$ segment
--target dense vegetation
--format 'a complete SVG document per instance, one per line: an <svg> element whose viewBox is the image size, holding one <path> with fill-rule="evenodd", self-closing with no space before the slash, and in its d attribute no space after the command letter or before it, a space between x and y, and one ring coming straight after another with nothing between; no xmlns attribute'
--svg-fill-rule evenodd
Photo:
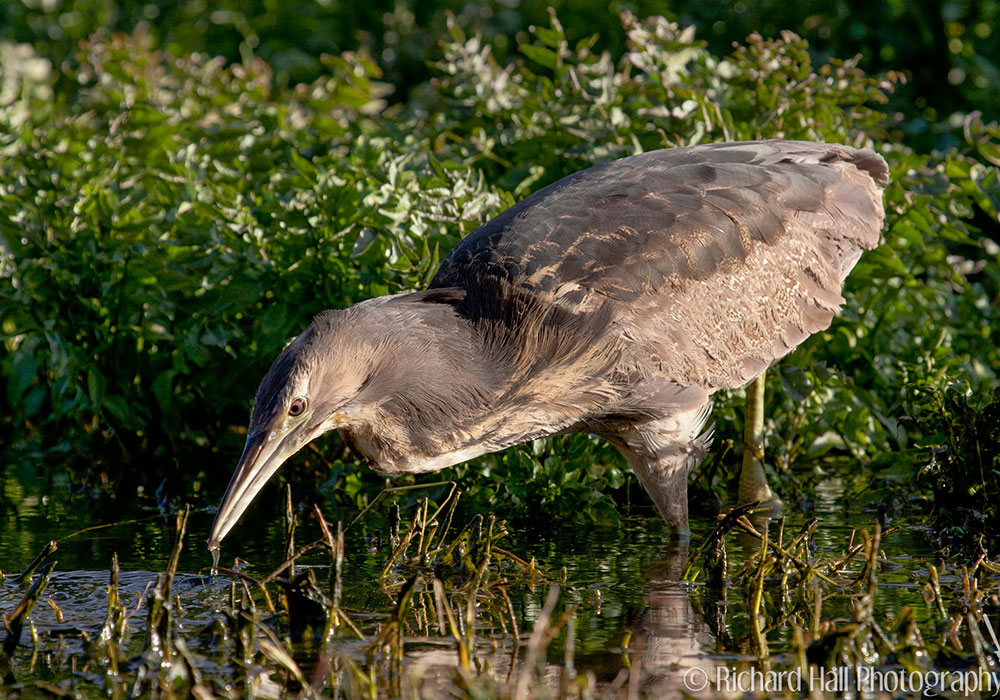
<svg viewBox="0 0 1000 700"><path fill-rule="evenodd" d="M449 246L520 197L579 168L645 150L714 140L783 137L875 145L892 165L885 244L864 258L848 281L846 311L768 377L768 432L783 494L794 499L809 474L790 465L848 462L869 481L909 485L904 498L940 482L972 498L957 522L979 526L1000 480L996 451L973 453L955 430L982 412L998 379L1000 127L974 113L932 131L958 147L928 154L908 145L926 114L885 117L901 74L869 75L856 59L815 61L804 40L788 32L766 40L754 34L732 50L709 48L693 27L621 14L622 40L586 38L553 17L527 34L517 50L498 51L475 32L476 17L451 19L428 68L387 61L395 81L430 74L420 85L382 82L382 60L390 31L345 53L345 35L322 42L318 29L286 41L309 60L300 65L280 52L274 36L257 52L264 26L231 24L244 38L222 58L212 58L220 17L188 24L184 10L156 32L113 4L93 3L126 33L84 37L68 19L33 44L0 43L0 283L4 445L69 471L75 484L103 495L167 479L175 493L199 491L208 479L215 499L238 452L254 386L278 350L320 310L426 285ZM583 436L525 446L448 472L458 478L473 470L472 496L499 498L507 508L615 518L609 494L626 485L627 471L612 450ZM304 457L333 496L362 499L377 478L357 468L336 439L329 439ZM739 396L716 402L715 419L720 443L739 445ZM725 497L732 457L708 463L701 483ZM51 26L49 14L7 7L11 28ZM273 24L298 7L288 2L266 15ZM986 53L976 65L988 74L996 58ZM965 483L944 469L961 462ZM971 86L955 104L980 99Z"/></svg>
<svg viewBox="0 0 1000 700"><path fill-rule="evenodd" d="M924 0L871 3L858 0L821 0L706 3L695 0L637 0L597 3L586 0L485 0L473 3L462 0L375 0L363 3L336 1L215 0L207 12L204 0L39 0L0 4L0 39L30 43L56 66L76 55L77 43L99 29L130 32L140 23L159 45L180 56L196 52L237 61L257 56L269 63L277 86L313 81L324 73L322 53L338 54L364 44L376 58L399 102L423 99L421 85L434 74L427 62L439 60L449 12L471 33L480 33L503 64L515 58L532 25L548 26L548 6L555 5L572 42L598 34L597 49L619 57L627 47L627 36L617 21L617 12L627 9L639 17L662 15L685 26L693 24L714 55L724 55L753 32L776 37L783 30L794 30L811 43L812 53L822 61L861 55L869 72L905 69L910 79L890 97L889 112L895 135L926 146L955 144L951 115L979 110L995 117L1000 107L1000 96L994 88L1000 80L1000 48L995 29L1000 21L1000 2L989 0L970 2Z"/></svg>

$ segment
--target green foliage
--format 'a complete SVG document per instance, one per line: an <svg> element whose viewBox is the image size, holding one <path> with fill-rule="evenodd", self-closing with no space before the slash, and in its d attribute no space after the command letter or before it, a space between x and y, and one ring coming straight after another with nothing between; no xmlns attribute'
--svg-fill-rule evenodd
<svg viewBox="0 0 1000 700"><path fill-rule="evenodd" d="M804 41L788 32L779 40L765 40L756 35L731 55L720 58L709 53L690 27L682 29L660 17L642 22L627 13L621 17L629 39L626 53L618 60L591 50L595 37L572 45L555 16L549 29L535 28L536 41L520 48L529 60L507 68L499 65L477 37L468 38L458 27L451 26L452 42L445 44L445 59L438 66L440 91L452 108L437 119L444 138L506 188L520 194L592 164L646 150L708 141L777 137L828 140L863 139L864 129L875 131L883 116L867 105L883 101L896 76L869 78L852 62L833 61L814 70Z"/></svg>
<svg viewBox="0 0 1000 700"><path fill-rule="evenodd" d="M328 75L292 94L272 95L269 68L260 61L226 67L219 60L174 59L152 49L143 34L87 44L72 77L86 87L73 100L44 101L48 86L31 87L26 76L23 98L3 111L5 181L0 187L0 233L3 237L2 323L7 349L1 367L7 382L7 427L39 428L43 445L90 436L80 444L89 452L112 440L129 457L176 458L217 445L230 454L235 444L219 442L234 424L244 424L248 397L276 351L320 310L427 283L443 249L481 223L500 200L473 170L452 170L417 155L418 148L391 124L377 129L366 115L380 111L383 86L372 80L378 69L362 55L327 59Z"/></svg>
<svg viewBox="0 0 1000 700"><path fill-rule="evenodd" d="M0 40L30 43L55 66L74 58L79 42L99 31L131 31L141 25L156 38L158 44L179 57L195 52L235 62L260 57L272 67L277 85L287 86L312 81L324 73L323 54L337 54L360 43L369 46L400 99L421 98L421 86L431 76L427 65L440 58L439 40L445 33L446 17L454 13L462 26L480 33L503 64L516 54L532 26L547 26L549 0L484 0L472 3L455 0L379 0L363 3L322 0L216 0L207 6L204 0L26 0L0 4ZM804 0L794 3L777 0L731 3L708 3L695 0L632 0L627 3L595 3L588 0L561 0L557 5L571 43L599 32L598 49L620 56L627 41L625 31L616 25L615 13L626 7L639 16L664 15L696 28L715 56L723 54L755 32L774 39L790 28L807 40L814 60L860 56L870 72L901 71L908 81L891 99L893 139L917 140L926 147L956 144L953 118L977 110L996 116L1000 102L995 86L1000 78L1000 43L995 39L1000 11L999 0L861 3L850 0ZM61 81L62 88L75 89L72 81Z"/></svg>
<svg viewBox="0 0 1000 700"><path fill-rule="evenodd" d="M994 393L991 400L956 385L942 387L915 386L909 394L908 408L923 432L923 443L933 454L922 475L932 488L937 509L937 521L946 542L964 550L978 548L983 537L986 546L994 551L999 542L997 536L1000 513L997 496L1000 491L1000 390Z"/></svg>
<svg viewBox="0 0 1000 700"><path fill-rule="evenodd" d="M974 2L894 2L862 3L849 0L805 0L795 3L767 0L734 4L689 2L685 0L673 5L683 23L694 22L712 47L723 51L753 31L772 37L791 27L808 40L815 57L860 56L870 71L896 70L905 73L908 82L891 97L889 109L894 127L892 137L928 147L956 144L951 117L979 110L996 116L999 100L994 87L1000 77L1000 45L995 38L1000 5L996 0L978 0Z"/></svg>
<svg viewBox="0 0 1000 700"><path fill-rule="evenodd" d="M0 62L0 150L5 176L0 185L0 298L5 354L0 361L7 405L1 430L41 449L61 444L99 464L97 472L118 480L122 456L157 466L136 476L151 481L165 475L204 478L205 455L216 452L213 482L227 478L257 381L283 343L320 310L426 285L448 247L520 197L583 166L650 149L716 140L785 137L867 144L887 139L882 106L899 76L867 76L852 59L815 65L804 41L789 32L774 40L754 36L727 56L715 55L688 27L624 14L626 45L620 56L595 50L598 39L573 40L555 16L520 48L522 60L502 65L484 41L451 22L432 85L420 101L390 105L377 63L363 52L323 58L320 78L292 89L275 88L271 66L252 58L233 64L196 55L171 56L143 31L85 42L75 60L52 66L23 46L1 45L19 58ZM979 393L996 385L998 266L998 127L969 118L964 153L924 156L898 145L882 148L892 167L885 244L865 257L849 280L845 313L769 375L769 427L778 466L843 456L878 467L902 460L905 474L915 475L926 456L926 426L908 419L904 388L913 383L939 388L959 377ZM452 471L469 494L566 517L615 518L607 493L625 487L628 473L612 449L580 435L524 446ZM718 398L714 417L720 442L740 442L737 395ZM333 481L360 502L369 483L336 468ZM342 446L331 442L326 457L342 457Z"/></svg>

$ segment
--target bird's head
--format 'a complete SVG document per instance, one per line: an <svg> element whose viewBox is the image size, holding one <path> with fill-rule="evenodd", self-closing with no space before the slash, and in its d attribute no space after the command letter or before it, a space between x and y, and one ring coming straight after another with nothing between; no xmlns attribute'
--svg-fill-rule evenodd
<svg viewBox="0 0 1000 700"><path fill-rule="evenodd" d="M484 392L475 373L453 371L474 355L471 330L461 322L453 306L464 298L464 290L447 288L368 299L341 311L325 311L281 352L261 382L255 397L245 448L215 518L208 542L210 549L216 550L266 483L289 458L310 441L331 430L377 427L385 432L385 412L406 415L415 431L431 417L443 417L442 406L455 407ZM402 403L394 407L394 398Z"/></svg>
<svg viewBox="0 0 1000 700"><path fill-rule="evenodd" d="M260 383L253 407L245 448L219 508L208 541L209 549L216 549L240 518L266 483L288 459L306 444L324 433L351 423L354 407L352 403L364 384L364 363L345 356L343 344L339 342L335 315L346 312L326 312L282 351Z"/></svg>

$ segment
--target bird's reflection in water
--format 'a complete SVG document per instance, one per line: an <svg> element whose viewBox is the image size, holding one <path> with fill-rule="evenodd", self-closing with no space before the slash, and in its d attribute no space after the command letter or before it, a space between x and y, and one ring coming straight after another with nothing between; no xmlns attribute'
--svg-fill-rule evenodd
<svg viewBox="0 0 1000 700"><path fill-rule="evenodd" d="M518 698L575 697L576 676L591 675L590 688L599 698L717 698L713 684L721 658L715 654L719 641L718 633L729 638L717 620L707 620L692 600L695 591L683 578L689 555L688 543L667 544L664 554L644 570L648 586L642 611L630 622L623 621L620 650L608 648L603 654L581 654L568 662L563 650L550 647L531 663L532 629L522 629L514 661L515 646L511 637L493 642L484 635L479 637L471 660L475 670L470 677L456 672L460 662L453 644L440 639L408 639L402 673L381 689L388 696L450 697L457 684L467 689L499 690L502 695ZM716 600L722 601L718 620L725 624L724 590ZM332 658L319 658L319 666L326 667Z"/></svg>
<svg viewBox="0 0 1000 700"><path fill-rule="evenodd" d="M634 698L654 698L715 697L710 682L715 676L715 668L719 662L710 655L716 646L716 636L712 626L691 602L692 587L683 580L690 550L686 542L669 543L663 557L651 565L647 571L650 582L647 609L633 629L628 677L613 697Z"/></svg>
<svg viewBox="0 0 1000 700"><path fill-rule="evenodd" d="M627 687L614 697L643 698L723 697L725 688L717 686L721 664L734 660L732 650L737 646L730 634L727 615L728 591L725 582L706 582L709 592L703 609L692 602L693 587L683 580L689 556L688 543L670 544L666 555L649 568L649 607L634 631L636 639L632 646L632 664ZM757 511L747 517L755 529L766 537L776 526L778 509ZM762 547L760 538L744 533L739 538L744 559L748 560ZM752 634L748 636L751 658L767 658L768 650L765 636Z"/></svg>

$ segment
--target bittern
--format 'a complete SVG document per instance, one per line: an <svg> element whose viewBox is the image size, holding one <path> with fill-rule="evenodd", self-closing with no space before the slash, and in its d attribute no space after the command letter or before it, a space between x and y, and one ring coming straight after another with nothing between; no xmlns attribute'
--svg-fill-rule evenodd
<svg viewBox="0 0 1000 700"><path fill-rule="evenodd" d="M471 233L450 251L427 290L373 298L342 310L324 311L278 355L256 393L245 447L212 526L208 545L215 550L279 466L306 444L329 430L339 430L361 462L388 475L430 472L540 437L578 431L602 436L622 453L671 529L685 531L688 526L687 478L711 444L706 424L713 393L746 385L812 334L827 327L844 300L841 286L863 251L877 245L884 217L880 193L889 175L885 161L871 150L800 141L758 141L702 145L643 153L580 171L536 192Z"/></svg>

